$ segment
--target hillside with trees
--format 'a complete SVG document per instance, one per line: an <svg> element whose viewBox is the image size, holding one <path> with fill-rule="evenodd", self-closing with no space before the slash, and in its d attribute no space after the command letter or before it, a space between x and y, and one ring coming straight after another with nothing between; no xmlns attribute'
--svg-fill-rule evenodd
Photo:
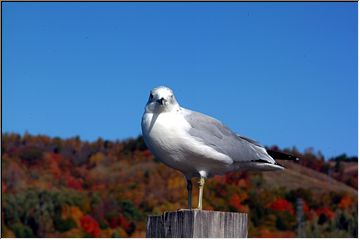
<svg viewBox="0 0 360 240"><path fill-rule="evenodd" d="M2 134L2 237L145 237L147 215L160 214L165 211L173 211L187 206L187 193L184 178L181 173L170 168L159 162L146 147L141 137L120 141L109 141L102 139L92 142L83 141L78 137L68 139L54 138L42 135L35 135ZM237 172L215 177L207 181L204 192L204 209L210 210L244 212L249 213L249 237L357 237L358 221L357 196L358 158L342 155L326 160L320 152L316 153L309 149L302 153L295 149L279 149L273 145L272 150L282 150L301 157L299 162L278 161L288 169L282 172ZM194 193L193 206L196 205L198 188L194 187ZM194 178L193 185L197 185Z"/></svg>

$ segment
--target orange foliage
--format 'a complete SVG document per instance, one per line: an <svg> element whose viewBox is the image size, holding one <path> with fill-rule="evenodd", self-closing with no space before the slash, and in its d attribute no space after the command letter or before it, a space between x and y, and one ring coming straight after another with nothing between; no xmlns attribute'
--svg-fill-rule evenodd
<svg viewBox="0 0 360 240"><path fill-rule="evenodd" d="M348 207L352 205L353 201L353 199L348 195L344 195L341 199L339 204L338 207L342 209L348 208Z"/></svg>
<svg viewBox="0 0 360 240"><path fill-rule="evenodd" d="M95 183L97 184L93 184L91 187L91 190L94 191L99 191L106 190L107 187L106 184L100 183Z"/></svg>
<svg viewBox="0 0 360 240"><path fill-rule="evenodd" d="M167 182L167 188L170 190L176 189L180 189L185 187L185 182L183 178L179 177L174 177L176 178L169 178Z"/></svg>
<svg viewBox="0 0 360 240"><path fill-rule="evenodd" d="M247 186L248 188L248 181L245 179L241 179L239 180L237 185L240 187L246 188Z"/></svg>
<svg viewBox="0 0 360 240"><path fill-rule="evenodd" d="M220 184L226 184L226 180L224 176L221 176L217 175L213 177L214 181Z"/></svg>
<svg viewBox="0 0 360 240"><path fill-rule="evenodd" d="M236 210L240 212L244 212L247 213L249 209L248 208L248 207L240 203L244 200L247 199L247 194L245 193L241 194L236 194L232 195L232 196L229 201L229 205L236 209Z"/></svg>
<svg viewBox="0 0 360 240"><path fill-rule="evenodd" d="M261 229L259 232L259 236L257 237L264 238L291 238L295 237L295 233L290 231L271 231L267 229Z"/></svg>
<svg viewBox="0 0 360 240"><path fill-rule="evenodd" d="M130 236L133 238L145 238L143 237L147 234L146 233L145 231L136 231Z"/></svg>
<svg viewBox="0 0 360 240"><path fill-rule="evenodd" d="M96 220L91 217L92 216L86 215L82 217L80 221L82 229L86 232L90 234L94 237L99 237L100 235L100 230L99 225L96 221Z"/></svg>
<svg viewBox="0 0 360 240"><path fill-rule="evenodd" d="M291 214L294 215L295 213L294 208L292 204L286 200L281 198L278 198L273 202L268 205L268 208L278 211L287 211Z"/></svg>
<svg viewBox="0 0 360 240"><path fill-rule="evenodd" d="M60 160L61 162L61 157L59 154L51 153L46 153L44 157L45 163L47 166L49 171L56 179L60 178L61 174L61 170L59 166Z"/></svg>

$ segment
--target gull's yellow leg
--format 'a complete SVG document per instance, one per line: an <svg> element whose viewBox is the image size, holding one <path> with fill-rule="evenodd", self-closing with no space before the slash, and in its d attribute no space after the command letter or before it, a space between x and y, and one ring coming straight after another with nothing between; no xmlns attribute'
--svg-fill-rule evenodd
<svg viewBox="0 0 360 240"><path fill-rule="evenodd" d="M203 189L205 182L205 178L201 176L199 183L199 196L198 209L201 210L202 210L202 203L203 193Z"/></svg>

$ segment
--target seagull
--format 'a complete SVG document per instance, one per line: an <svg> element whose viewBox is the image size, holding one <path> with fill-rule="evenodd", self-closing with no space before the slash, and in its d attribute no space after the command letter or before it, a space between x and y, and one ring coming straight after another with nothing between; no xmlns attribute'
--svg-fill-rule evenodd
<svg viewBox="0 0 360 240"><path fill-rule="evenodd" d="M146 145L154 155L158 159L163 163L183 173L187 182L188 198L188 208L192 209L192 178L200 178L199 185L199 199L197 209L201 210L202 206L203 190L206 179L215 175L222 175L229 172L244 170L258 170L263 171L282 170L285 168L277 163L273 158L281 159L298 160L298 158L284 153L267 150L265 147L253 140L235 133L216 119L207 115L181 107L177 101L172 90L168 87L160 86L151 90L141 122L143 137Z"/></svg>

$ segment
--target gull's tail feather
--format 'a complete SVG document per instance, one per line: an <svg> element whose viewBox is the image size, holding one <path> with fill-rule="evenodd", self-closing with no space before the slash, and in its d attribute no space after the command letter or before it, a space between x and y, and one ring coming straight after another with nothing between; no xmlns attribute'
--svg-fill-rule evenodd
<svg viewBox="0 0 360 240"><path fill-rule="evenodd" d="M284 166L281 165L276 162L272 163L269 162L265 160L260 159L258 160L251 161L252 165L258 169L259 170L265 171L282 170L284 169Z"/></svg>
<svg viewBox="0 0 360 240"><path fill-rule="evenodd" d="M279 160L291 160L298 161L299 159L300 158L293 155L282 152L276 151L271 150L267 149L267 153L273 158Z"/></svg>

